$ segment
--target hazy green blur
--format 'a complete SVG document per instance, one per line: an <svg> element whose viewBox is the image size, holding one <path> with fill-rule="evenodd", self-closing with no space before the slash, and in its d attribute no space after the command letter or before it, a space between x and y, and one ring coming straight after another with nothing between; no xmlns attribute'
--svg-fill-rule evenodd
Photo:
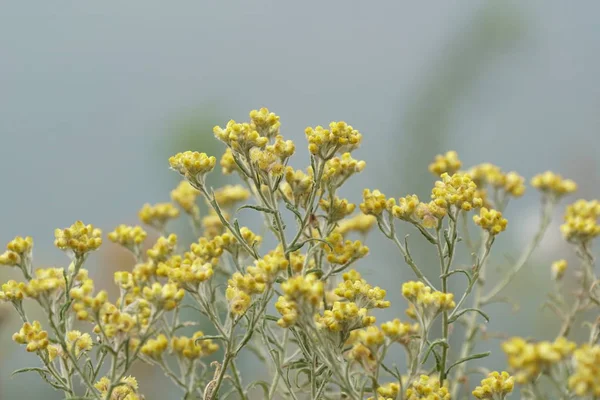
<svg viewBox="0 0 600 400"><path fill-rule="evenodd" d="M0 174L2 185L0 215L0 244L18 235L34 236L36 266L67 266L67 258L52 246L53 230L81 219L109 231L120 223L136 223L137 210L146 202L166 201L179 178L167 169L167 157L178 150L200 150L220 157L224 148L212 137L212 125L245 119L249 110L265 105L281 116L283 135L296 141L298 150L292 162L299 169L308 165L303 128L343 119L364 133L364 145L355 154L369 164L361 176L352 179L342 193L358 203L363 187L376 188L395 198L413 192L425 197L434 179L425 168L436 153L456 149L466 166L487 161L529 177L548 168L577 179L582 197L600 197L600 145L598 141L600 94L597 73L600 69L600 3L588 1L576 4L554 1L448 2L202 2L162 3L137 1L121 3L26 4L20 1L0 5ZM493 306L489 331L545 338L554 336L557 326L549 312L540 308L550 287L549 263L556 258L572 258L573 252L562 243L556 222L535 257L507 293L522 306L515 314L507 305ZM9 339L19 324L9 305L0 305L0 399L60 398L33 375L10 376L11 371L38 362ZM390 244L375 233L367 240L372 254L358 266L370 281L385 288L397 306L378 315L381 319L402 316L401 281L413 278ZM532 235L538 219L536 194L532 190L509 207L509 230L497 240L492 267L501 270ZM126 255L108 243L88 263L93 277L109 285L114 270L132 267ZM177 398L175 390L159 371L141 367L136 373L147 399ZM434 256L416 235L412 236L413 255L435 277ZM505 365L496 338L481 344L495 353L484 364L497 369ZM0 269L1 282L16 276L15 271ZM176 225L190 238L187 224ZM211 184L222 184L214 173Z"/></svg>

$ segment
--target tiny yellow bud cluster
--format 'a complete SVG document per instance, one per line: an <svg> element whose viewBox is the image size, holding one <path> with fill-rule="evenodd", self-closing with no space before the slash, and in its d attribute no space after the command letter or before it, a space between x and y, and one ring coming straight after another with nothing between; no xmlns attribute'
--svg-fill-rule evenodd
<svg viewBox="0 0 600 400"><path fill-rule="evenodd" d="M35 272L35 278L31 279L25 288L28 297L35 298L45 294L57 293L65 289L66 283L64 277L64 270L61 268L47 268L43 269L37 269ZM80 273L87 275L87 270L80 270Z"/></svg>
<svg viewBox="0 0 600 400"><path fill-rule="evenodd" d="M266 287L266 281L265 276L261 274L257 275L253 275L249 273L243 275L236 271L228 281L228 286L226 290L226 298L229 303L230 312L235 315L242 316L250 306L252 301L251 295L263 293Z"/></svg>
<svg viewBox="0 0 600 400"><path fill-rule="evenodd" d="M586 343L574 352L574 358L575 370L568 380L568 386L577 396L589 396L596 397L600 396L600 345L591 346Z"/></svg>
<svg viewBox="0 0 600 400"><path fill-rule="evenodd" d="M240 171L239 167L236 162L232 152L231 148L228 147L222 157L221 156L220 164L222 168L222 173L225 175L229 175L236 171Z"/></svg>
<svg viewBox="0 0 600 400"><path fill-rule="evenodd" d="M536 343L530 343L519 337L515 337L503 343L502 346L503 351L507 354L509 366L513 369L515 382L524 383L530 382L538 376L539 374L550 366L565 360L572 354L576 347L575 343L569 341L563 337L557 338L554 342L544 341Z"/></svg>
<svg viewBox="0 0 600 400"><path fill-rule="evenodd" d="M286 181L281 183L281 188L287 199L297 207L305 208L309 199L314 183L313 178L313 172L311 168L308 169L306 173L300 170L295 170L291 167L287 166L284 175Z"/></svg>
<svg viewBox="0 0 600 400"><path fill-rule="evenodd" d="M363 202L359 206L362 212L366 215L372 215L376 217L380 216L388 207L388 203L385 195L378 190L374 190L372 193L368 188L363 191Z"/></svg>
<svg viewBox="0 0 600 400"><path fill-rule="evenodd" d="M488 400L504 400L506 396L512 392L514 387L514 378L509 375L508 372L503 371L502 373L496 371L489 373L487 378L483 379L480 384L472 393L477 399Z"/></svg>
<svg viewBox="0 0 600 400"><path fill-rule="evenodd" d="M561 232L567 241L575 243L585 243L600 235L600 224L597 222L600 217L600 201L596 200L588 201L581 199L568 206L564 218L565 222L561 227Z"/></svg>
<svg viewBox="0 0 600 400"><path fill-rule="evenodd" d="M375 316L368 316L368 309L359 307L355 302L338 302L334 302L331 310L325 310L322 315L317 315L315 319L318 327L334 332L341 332L348 333L353 330L369 326L375 323Z"/></svg>
<svg viewBox="0 0 600 400"><path fill-rule="evenodd" d="M129 226L122 224L117 227L114 231L109 233L108 237L112 242L117 243L126 248L135 252L137 252L140 246L143 242L147 236L147 234L144 229L139 226Z"/></svg>
<svg viewBox="0 0 600 400"><path fill-rule="evenodd" d="M232 208L235 204L246 200L250 197L250 193L247 189L240 185L227 185L221 188L220 188L214 192L216 202L223 208L228 209Z"/></svg>
<svg viewBox="0 0 600 400"><path fill-rule="evenodd" d="M314 273L306 276L301 275L290 278L281 285L282 290L284 295L279 297L275 305L276 309L283 317L277 321L279 326L286 328L295 324L301 315L313 315L315 309L321 305L323 296L324 287L322 281L318 280Z"/></svg>
<svg viewBox="0 0 600 400"><path fill-rule="evenodd" d="M102 243L102 231L90 224L86 225L82 221L77 221L68 228L55 230L55 239L54 243L57 248L67 251L68 250L72 251L76 257L82 257L85 253L98 249Z"/></svg>
<svg viewBox="0 0 600 400"><path fill-rule="evenodd" d="M162 261L166 261L171 254L175 251L177 243L177 235L171 234L167 237L159 237L153 247L147 250L147 256L152 262L157 263Z"/></svg>
<svg viewBox="0 0 600 400"><path fill-rule="evenodd" d="M519 197L523 195L526 189L525 184L525 179L517 173L513 171L505 173L497 166L489 163L483 163L471 168L467 173L476 184L480 191L480 196L486 200L486 194L485 189L488 185L495 190L503 192L514 197Z"/></svg>
<svg viewBox="0 0 600 400"><path fill-rule="evenodd" d="M187 151L170 157L169 162L171 168L186 178L192 185L197 186L203 185L204 183L205 176L213 170L216 164L216 158L213 156L208 156L204 153Z"/></svg>
<svg viewBox="0 0 600 400"><path fill-rule="evenodd" d="M343 236L351 232L357 232L365 236L373 227L376 222L376 218L371 215L358 214L356 216L340 221L336 230Z"/></svg>
<svg viewBox="0 0 600 400"><path fill-rule="evenodd" d="M351 332L351 341L353 342L353 346L349 353L349 358L353 359L359 362L364 368L369 369L373 368L376 364L378 351L385 341L385 335L377 326L368 326L367 328Z"/></svg>
<svg viewBox="0 0 600 400"><path fill-rule="evenodd" d="M77 330L73 330L66 333L66 339L67 345L69 350L74 349L75 351L75 356L79 356L83 352L88 351L92 349L93 343L91 336L87 333L82 333Z"/></svg>
<svg viewBox="0 0 600 400"><path fill-rule="evenodd" d="M327 256L327 261L332 264L341 265L347 265L359 259L364 257L368 254L369 250L368 246L364 246L360 240L353 241L349 240L345 240L343 236L338 232L335 231L326 238L327 244L322 245Z"/></svg>
<svg viewBox="0 0 600 400"><path fill-rule="evenodd" d="M385 299L386 291L378 287L373 287L364 280L357 271L353 270L343 274L344 281L340 283L334 291L336 295L350 301L356 302L359 307L364 307L368 309L375 308L385 308L389 307L391 303Z"/></svg>
<svg viewBox="0 0 600 400"><path fill-rule="evenodd" d="M139 217L142 222L160 231L163 231L166 225L170 220L175 219L179 216L179 211L172 203L159 203L151 205L147 203L143 205L138 214Z"/></svg>
<svg viewBox="0 0 600 400"><path fill-rule="evenodd" d="M389 383L382 385L381 384L377 390L378 395L379 395L386 399L390 398L395 400L400 392L400 385L395 382L391 382Z"/></svg>
<svg viewBox="0 0 600 400"><path fill-rule="evenodd" d="M33 239L28 236L24 238L19 236L17 236L11 241L7 244L7 251L0 255L0 265L15 266L19 265L25 260L30 259L33 247Z"/></svg>
<svg viewBox="0 0 600 400"><path fill-rule="evenodd" d="M219 348L218 344L213 343L211 339L204 339L204 334L202 331L198 331L190 338L185 336L175 337L171 338L171 347L173 352L179 356L191 360L197 359L201 357L209 355L217 351Z"/></svg>
<svg viewBox="0 0 600 400"><path fill-rule="evenodd" d="M103 377L93 385L99 391L103 398L107 397L110 390L113 388L112 393L108 400L140 400L141 398L138 394L138 385L137 381L134 377L130 376L122 379L119 386L113 387L114 383L107 377Z"/></svg>
<svg viewBox="0 0 600 400"><path fill-rule="evenodd" d="M360 144L362 140L362 135L351 126L341 120L340 122L331 122L328 129L318 126L314 128L310 127L306 128L305 132L309 145L309 151L314 155L324 160L329 160L337 153L349 152L357 148Z"/></svg>
<svg viewBox="0 0 600 400"><path fill-rule="evenodd" d="M348 216L354 212L356 206L348 201L347 199L341 199L336 196L332 199L321 199L319 204L323 210L327 213L328 219L331 222L336 222Z"/></svg>
<svg viewBox="0 0 600 400"><path fill-rule="evenodd" d="M482 199L477 196L477 186L467 174L459 173L452 175L443 172L440 180L435 182L431 197L436 205L440 207L448 210L450 206L454 206L465 211L471 210L472 208L481 207L483 203Z"/></svg>
<svg viewBox="0 0 600 400"><path fill-rule="evenodd" d="M573 181L569 179L565 179L561 176L550 171L546 171L533 177L531 181L532 186L536 188L542 192L556 197L560 197L572 193L577 190L577 184Z"/></svg>
<svg viewBox="0 0 600 400"><path fill-rule="evenodd" d="M411 339L419 333L419 324L415 323L413 324L401 322L400 319L394 319L393 321L389 321L382 324L381 328L385 335L391 339L391 340L405 345L409 343Z"/></svg>
<svg viewBox="0 0 600 400"><path fill-rule="evenodd" d="M419 379L414 381L411 386L406 390L406 400L450 400L451 396L446 386L442 386L437 378L432 377L425 375L421 375Z"/></svg>
<svg viewBox="0 0 600 400"><path fill-rule="evenodd" d="M492 235L496 235L505 230L508 222L504 217L503 219L502 213L496 210L492 209L489 210L483 206L480 210L480 215L473 216L474 223L478 225L483 229L487 231Z"/></svg>
<svg viewBox="0 0 600 400"><path fill-rule="evenodd" d="M14 334L12 340L20 344L26 344L26 350L29 352L35 352L39 350L43 350L47 348L49 344L48 333L43 330L39 321L35 321L31 324L28 322L24 323L20 331Z"/></svg>
<svg viewBox="0 0 600 400"><path fill-rule="evenodd" d="M224 129L218 126L213 127L213 132L216 138L223 142L234 151L244 154L248 154L251 149L255 147L262 148L266 146L269 140L267 137L261 136L256 127L253 123L238 123L234 120L230 120Z"/></svg>
<svg viewBox="0 0 600 400"><path fill-rule="evenodd" d="M556 261L552 263L551 267L552 277L555 280L561 280L568 267L568 264L566 260L562 259Z"/></svg>
<svg viewBox="0 0 600 400"><path fill-rule="evenodd" d="M159 282L155 282L149 287L147 286L143 288L143 297L149 302L155 305L156 309L168 311L173 310L181 301L185 295L185 291L177 287L177 285L173 283L167 283L163 285Z"/></svg>
<svg viewBox="0 0 600 400"><path fill-rule="evenodd" d="M279 135L280 125L280 117L274 113L270 112L267 108L263 107L258 110L253 110L249 113L250 121L261 136L264 136L268 138L272 138Z"/></svg>
<svg viewBox="0 0 600 400"><path fill-rule="evenodd" d="M19 302L24 298L26 290L26 284L22 282L17 282L14 280L10 280L2 285L0 293L0 302L4 301Z"/></svg>
<svg viewBox="0 0 600 400"><path fill-rule="evenodd" d="M434 160L429 166L429 171L436 176L440 176L444 173L449 173L447 174L452 175L457 172L461 168L462 164L460 160L456 151L449 151L444 154L437 155Z"/></svg>
<svg viewBox="0 0 600 400"><path fill-rule="evenodd" d="M433 291L430 287L419 281L410 281L402 284L402 293L405 298L414 305L417 312L420 313L423 319L427 320L431 319L444 310L451 310L456 306L453 294L437 291Z"/></svg>
<svg viewBox="0 0 600 400"><path fill-rule="evenodd" d="M338 188L349 178L353 175L362 171L366 166L366 161L358 161L353 158L350 153L345 153L340 157L334 157L326 162L322 178L323 184L332 188Z"/></svg>
<svg viewBox="0 0 600 400"><path fill-rule="evenodd" d="M282 136L277 135L273 144L265 146L263 149L255 147L250 151L250 159L258 168L262 173L267 174L262 178L266 182L266 175L270 174L276 177L283 175L287 159L293 155L295 151L295 144L290 140L284 140Z"/></svg>
<svg viewBox="0 0 600 400"><path fill-rule="evenodd" d="M142 346L141 351L143 354L155 360L160 360L163 354L167 348L169 344L167 337L163 334L159 334L156 338L150 339Z"/></svg>
<svg viewBox="0 0 600 400"><path fill-rule="evenodd" d="M194 187L186 180L182 180L175 189L171 191L170 195L173 202L177 204L188 214L195 217L199 215L200 211L196 203L197 198L201 192Z"/></svg>

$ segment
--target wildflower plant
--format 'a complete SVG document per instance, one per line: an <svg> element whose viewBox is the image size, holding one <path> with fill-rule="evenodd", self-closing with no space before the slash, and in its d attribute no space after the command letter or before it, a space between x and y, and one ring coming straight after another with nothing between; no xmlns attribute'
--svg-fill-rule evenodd
<svg viewBox="0 0 600 400"><path fill-rule="evenodd" d="M310 157L307 168L296 169L290 165L297 145L282 136L279 116L264 108L252 111L248 122L229 121L225 127L214 127L214 134L226 147L219 164L224 174L236 174L241 183L213 189L205 179L217 166L217 158L191 150L170 157L170 168L183 178L171 193L172 203L145 204L139 212L140 221L160 235L154 243L147 243L148 235L143 227L120 225L106 236L132 253L132 267L113 276L119 295L112 298L90 278L84 262L103 244L101 230L81 222L55 232L55 244L71 261L64 267L34 269L31 237L16 237L0 257L0 264L21 270L22 280L10 280L1 286L0 300L13 306L24 323L12 339L39 358L38 365L15 372L34 372L69 399L128 400L143 399L143 390L130 372L138 361L160 368L180 391L182 399L395 399L506 399L519 386L522 398L600 399L600 318L590 324L589 341L578 344L568 338L571 329L585 311L599 312L600 298L591 245L600 232L600 201L579 200L568 206L561 232L577 253L581 265L573 268L560 259L549 268L558 289L547 302L563 323L554 340L507 339L501 346L507 357L507 371L485 371L479 362L491 352L475 352L475 344L485 339L486 307L502 300L502 293L528 261L550 225L550 219L560 200L577 189L575 183L549 171L531 179L541 196L540 227L521 255L494 280L485 280L493 245L509 226L503 214L510 203L525 193L525 178L487 163L466 170L455 151L437 156L428 169L436 176L430 195L407 194L400 198L388 197L378 189L365 189L359 205L339 196L339 188L367 167L365 162L354 158L363 134L343 121L305 129ZM413 280L395 285L406 301L406 318L386 298L386 291L363 277L359 271L370 250L363 242L366 234L377 235L399 250L398 269L407 266ZM438 257L437 273L423 269L406 236L398 237L401 226L415 231ZM270 379L249 382L237 365L242 352L262 363ZM170 220L188 217L198 237L188 248L167 228ZM242 225L239 218L243 209L260 214L266 230L259 232ZM22 303L34 302L46 313L43 321L30 320ZM572 296L561 281L572 270L579 287ZM378 310L393 307L397 317L378 322ZM471 266L462 267L456 254L467 249ZM450 282L463 279L464 291L452 292ZM277 245L264 249L263 235L272 235ZM196 314L189 320L183 319L182 309L189 308ZM200 198L210 206L207 215L200 214ZM201 322L208 323L209 334L193 328ZM405 360L391 356L395 350L405 353ZM484 370L483 379L472 377Z"/></svg>

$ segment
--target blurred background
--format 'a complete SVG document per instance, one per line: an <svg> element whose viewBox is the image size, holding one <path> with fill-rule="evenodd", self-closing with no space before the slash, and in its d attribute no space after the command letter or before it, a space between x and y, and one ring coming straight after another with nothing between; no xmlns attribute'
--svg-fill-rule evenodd
<svg viewBox="0 0 600 400"><path fill-rule="evenodd" d="M367 161L367 169L349 182L342 194L359 203L363 187L376 188L395 198L412 192L426 197L434 180L426 168L435 155L454 148L466 166L488 161L530 177L549 168L578 181L580 197L599 198L600 177L600 107L600 33L600 2L578 2L524 1L373 2L191 2L134 1L109 3L0 2L0 244L18 235L35 237L35 266L68 266L67 257L52 246L54 229L81 219L108 232L120 223L137 224L137 212L144 203L166 202L180 178L168 169L167 157L180 150L200 150L220 157L224 149L212 136L212 125L246 119L249 110L265 106L281 116L282 134L298 143L292 165L304 169L308 162L303 128L344 119L364 134L364 144L353 156ZM517 311L506 305L492 306L489 331L551 339L559 326L552 314L540 307L551 288L549 263L556 258L572 258L573 252L560 238L557 216L542 246L506 293L522 305ZM20 323L9 304L0 305L0 399L59 399L35 374L10 377L11 371L39 362L10 340ZM377 315L380 320L404 316L399 285L413 276L389 242L376 232L367 240L372 254L357 266L369 281L386 289L395 307ZM497 240L491 268L503 269L531 237L538 221L538 195L532 190L508 207L509 230ZM131 268L132 260L109 241L87 264L93 276L109 286L114 270ZM147 399L178 398L160 371L141 368L136 373ZM413 234L413 254L425 269L436 275L429 247ZM489 368L503 368L506 362L496 339L482 344L495 354L482 362ZM1 282L18 275L4 267L0 272ZM191 235L185 224L180 224L184 235ZM248 370L251 357L241 361ZM585 330L573 336L584 338Z"/></svg>

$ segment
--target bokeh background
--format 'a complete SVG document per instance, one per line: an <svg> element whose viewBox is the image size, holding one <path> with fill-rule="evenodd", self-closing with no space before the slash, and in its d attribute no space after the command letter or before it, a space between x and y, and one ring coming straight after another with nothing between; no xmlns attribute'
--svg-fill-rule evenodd
<svg viewBox="0 0 600 400"><path fill-rule="evenodd" d="M600 112L600 31L598 2L531 1L355 2L199 1L165 2L136 0L127 2L0 2L0 243L6 243L16 235L32 235L36 241L35 260L37 266L67 266L69 260L52 245L54 228L67 226L79 218L109 231L120 223L137 223L137 210L146 202L166 201L179 178L167 169L167 157L178 150L200 150L219 156L223 149L212 136L212 125L245 119L249 110L266 106L281 116L283 134L299 143L292 164L299 169L308 164L303 128L343 118L364 134L364 144L354 156L367 161L367 170L350 181L343 194L358 203L363 187L376 188L396 197L413 192L426 197L434 179L425 168L436 153L456 149L466 166L488 161L530 177L549 168L575 178L580 186L579 196L590 198L600 196ZM530 264L506 292L522 306L516 311L505 305L493 306L489 331L549 338L555 335L558 323L541 305L551 288L549 263L558 257L572 258L573 251L562 243L556 222ZM20 323L8 305L0 305L0 399L60 398L32 374L10 377L11 371L38 362L9 339ZM358 265L370 281L387 289L396 307L380 314L382 319L404 315L399 285L413 276L390 244L375 232L367 241L373 253ZM508 231L499 237L491 267L502 270L530 238L538 220L538 196L530 189L525 197L510 205ZM131 267L132 260L109 242L89 260L93 276L109 286L113 271ZM147 399L179 398L160 372L142 368L136 371ZM413 235L413 254L435 276L429 248ZM482 344L495 352L484 364L495 369L505 366L496 338ZM0 272L2 282L17 275L4 267ZM250 357L241 361L247 371L252 368Z"/></svg>

